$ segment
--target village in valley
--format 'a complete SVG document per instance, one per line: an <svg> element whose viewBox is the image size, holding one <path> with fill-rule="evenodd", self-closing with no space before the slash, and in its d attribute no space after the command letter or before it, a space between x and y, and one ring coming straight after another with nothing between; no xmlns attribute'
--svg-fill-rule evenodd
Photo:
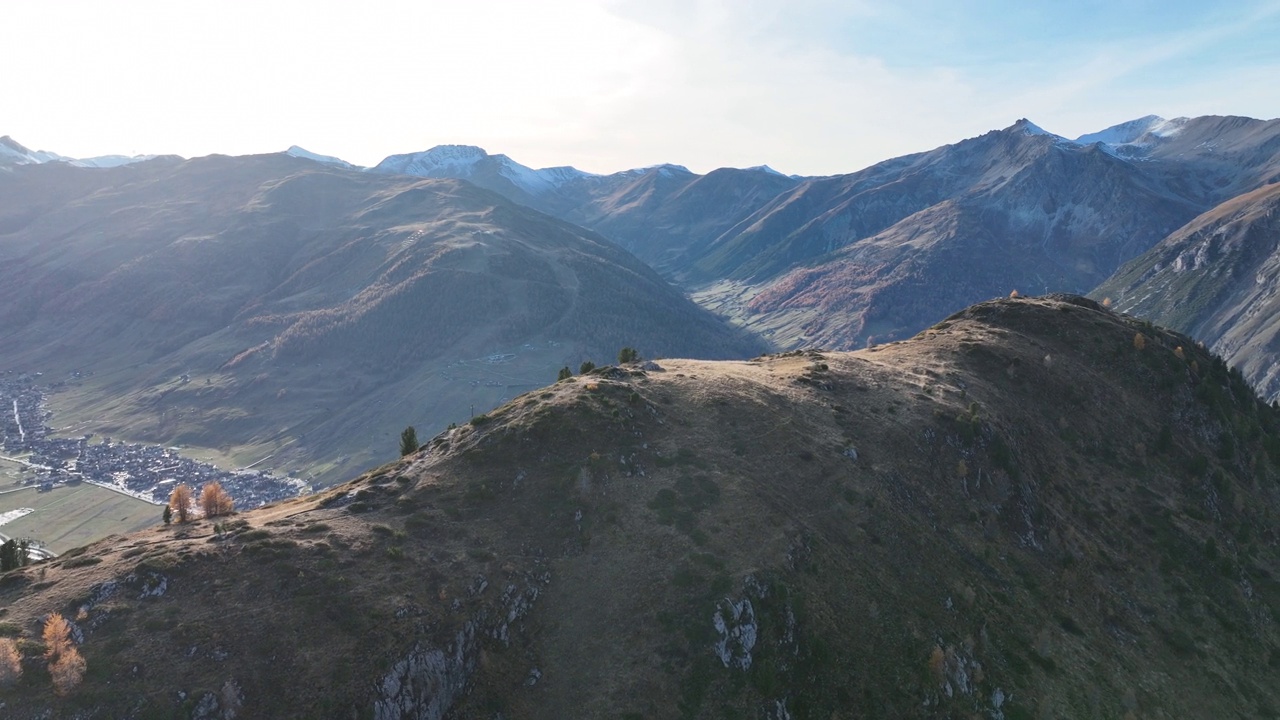
<svg viewBox="0 0 1280 720"><path fill-rule="evenodd" d="M87 482L157 504L166 503L174 485L185 483L197 491L206 483L216 481L232 496L238 509L247 509L301 494L311 488L307 482L252 469L227 470L182 456L177 449L95 437L91 434L73 438L56 438L48 423L52 419L38 375L8 371L0 373L0 459L26 467L23 485L36 485L47 492L57 486Z"/></svg>

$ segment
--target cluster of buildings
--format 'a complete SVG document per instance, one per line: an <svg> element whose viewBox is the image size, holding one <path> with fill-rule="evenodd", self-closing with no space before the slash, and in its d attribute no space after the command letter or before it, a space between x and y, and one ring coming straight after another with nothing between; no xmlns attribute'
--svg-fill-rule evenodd
<svg viewBox="0 0 1280 720"><path fill-rule="evenodd" d="M261 471L244 470L230 471L184 457L176 449L104 439L94 443L92 435L72 439L51 437L50 414L45 406L43 393L36 383L38 377L10 372L0 374L0 446L8 459L21 462L34 472L28 482L50 490L54 485L87 482L109 487L146 500L163 504L177 483L185 483L197 491L205 483L217 480L232 497L238 509L247 509L300 494L310 489L306 482Z"/></svg>

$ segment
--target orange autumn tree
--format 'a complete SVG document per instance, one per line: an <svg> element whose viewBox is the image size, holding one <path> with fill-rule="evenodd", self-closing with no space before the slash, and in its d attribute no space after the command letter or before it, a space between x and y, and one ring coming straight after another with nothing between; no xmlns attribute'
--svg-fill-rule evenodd
<svg viewBox="0 0 1280 720"><path fill-rule="evenodd" d="M60 695L66 695L82 681L86 668L86 663L83 657L75 647L71 640L70 625L61 614L55 612L49 616L45 623L42 636L45 646L45 656L56 693Z"/></svg>
<svg viewBox="0 0 1280 720"><path fill-rule="evenodd" d="M174 513L174 520L178 523L185 523L190 517L192 509L193 498L191 488L183 482L176 486L171 493L169 500L169 505Z"/></svg>
<svg viewBox="0 0 1280 720"><path fill-rule="evenodd" d="M206 517L214 517L234 513L234 501L216 480L203 485L199 501L199 504Z"/></svg>

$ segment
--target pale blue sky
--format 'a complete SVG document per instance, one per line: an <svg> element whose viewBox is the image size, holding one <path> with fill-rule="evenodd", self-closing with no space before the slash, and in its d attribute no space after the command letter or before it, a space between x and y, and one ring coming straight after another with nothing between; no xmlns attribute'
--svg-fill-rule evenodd
<svg viewBox="0 0 1280 720"><path fill-rule="evenodd" d="M17 0L6 4L5 40L0 46L0 131L30 146L76 156L115 153L235 154L276 151L293 144L363 164L442 143L476 144L533 166L570 164L600 173L670 161L699 170L766 163L787 173L822 174L852 171L886 158L964 139L1027 117L1048 130L1072 137L1143 115L1239 114L1270 119L1280 114L1280 0L1217 2L1126 0L1060 2L949 0L412 0L355 3L314 0L60 0Z"/></svg>

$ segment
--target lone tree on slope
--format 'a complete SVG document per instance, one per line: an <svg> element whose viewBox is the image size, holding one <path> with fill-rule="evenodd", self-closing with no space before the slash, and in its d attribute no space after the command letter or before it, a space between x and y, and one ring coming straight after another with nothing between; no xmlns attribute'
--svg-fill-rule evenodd
<svg viewBox="0 0 1280 720"><path fill-rule="evenodd" d="M54 684L56 694L66 695L81 682L86 668L85 661L71 640L70 625L61 614L55 612L47 618L41 635L45 645L45 657L48 663L48 668Z"/></svg>
<svg viewBox="0 0 1280 720"><path fill-rule="evenodd" d="M408 426L402 432L400 438L400 455L403 457L418 451L419 445L416 435L416 429L412 426Z"/></svg>
<svg viewBox="0 0 1280 720"><path fill-rule="evenodd" d="M618 358L619 364L623 364L637 362L640 358L638 351L634 348L628 346L623 348L619 351Z"/></svg>
<svg viewBox="0 0 1280 720"><path fill-rule="evenodd" d="M173 518L179 523L185 523L190 517L192 511L193 499L192 489L184 483L180 483L172 490L169 500L169 505L172 510Z"/></svg>
<svg viewBox="0 0 1280 720"><path fill-rule="evenodd" d="M206 517L214 517L234 513L234 502L230 495L223 489L219 482L213 480L202 487L199 503Z"/></svg>

